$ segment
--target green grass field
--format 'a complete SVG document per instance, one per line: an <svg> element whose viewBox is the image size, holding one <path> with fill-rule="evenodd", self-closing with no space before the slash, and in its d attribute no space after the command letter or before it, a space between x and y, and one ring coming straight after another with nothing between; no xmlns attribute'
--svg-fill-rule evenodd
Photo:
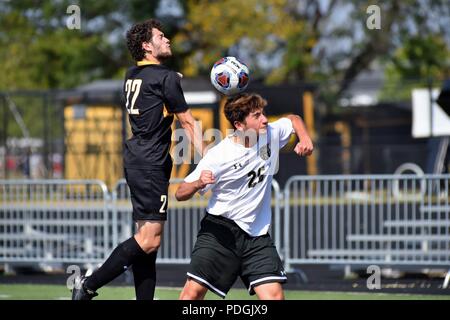
<svg viewBox="0 0 450 320"><path fill-rule="evenodd" d="M285 295L287 300L450 300L450 295L423 295L401 294L366 293L330 292L308 291L296 291L286 290ZM65 286L57 285L46 285L0 284L0 300L66 300L70 299L70 293ZM132 300L135 296L133 287L114 287L105 287L99 290L99 296L95 299L104 300ZM155 298L161 300L174 300L178 299L181 288L157 288ZM254 300L257 296L249 296L246 290L232 289L227 296L225 300ZM211 300L220 300L222 299L208 291L206 299Z"/></svg>

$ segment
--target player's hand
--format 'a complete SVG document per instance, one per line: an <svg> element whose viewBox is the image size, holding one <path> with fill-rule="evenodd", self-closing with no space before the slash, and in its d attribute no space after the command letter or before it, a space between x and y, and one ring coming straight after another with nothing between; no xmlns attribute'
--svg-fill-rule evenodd
<svg viewBox="0 0 450 320"><path fill-rule="evenodd" d="M197 187L198 189L202 189L206 187L209 184L213 184L216 182L213 174L212 171L207 170L203 170L201 173L199 180L197 180Z"/></svg>
<svg viewBox="0 0 450 320"><path fill-rule="evenodd" d="M305 136L303 137L302 137L295 147L294 150L299 156L307 156L311 155L314 149L314 148L313 144L309 136Z"/></svg>

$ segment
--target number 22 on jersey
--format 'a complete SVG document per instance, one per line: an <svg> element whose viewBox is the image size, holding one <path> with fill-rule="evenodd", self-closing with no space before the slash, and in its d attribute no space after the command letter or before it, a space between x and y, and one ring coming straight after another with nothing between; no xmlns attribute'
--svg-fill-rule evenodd
<svg viewBox="0 0 450 320"><path fill-rule="evenodd" d="M139 110L135 108L134 108L136 100L139 94L142 81L141 79L128 79L125 84L126 100L126 108L129 114L139 114ZM131 101L131 105L130 102L130 97L131 93L133 93Z"/></svg>

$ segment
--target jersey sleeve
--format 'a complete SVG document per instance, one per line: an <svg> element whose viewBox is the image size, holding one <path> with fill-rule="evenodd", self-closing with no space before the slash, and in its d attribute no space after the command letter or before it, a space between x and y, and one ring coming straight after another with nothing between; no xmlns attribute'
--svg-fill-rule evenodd
<svg viewBox="0 0 450 320"><path fill-rule="evenodd" d="M185 112L188 108L181 86L180 77L177 73L173 71L169 71L164 80L163 85L163 98L168 112L173 113Z"/></svg>
<svg viewBox="0 0 450 320"><path fill-rule="evenodd" d="M284 147L288 142L292 133L294 133L294 131L291 120L283 117L274 122L270 123L271 128L272 128L274 133L278 136L280 149Z"/></svg>
<svg viewBox="0 0 450 320"><path fill-rule="evenodd" d="M186 178L185 176L184 182L190 183L195 181L199 179L202 171L207 170L212 171L213 174L216 174L214 167L214 165L211 160L211 157L207 157L207 155L205 155L205 157L200 160L194 171L190 173ZM202 195L212 188L214 184L209 184L204 188L198 191ZM216 180L217 182L217 178L216 176Z"/></svg>

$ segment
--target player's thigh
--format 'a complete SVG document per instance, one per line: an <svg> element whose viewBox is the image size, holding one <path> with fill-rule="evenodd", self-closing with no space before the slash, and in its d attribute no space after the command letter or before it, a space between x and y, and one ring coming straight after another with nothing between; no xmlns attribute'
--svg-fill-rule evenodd
<svg viewBox="0 0 450 320"><path fill-rule="evenodd" d="M144 236L153 237L161 237L163 233L165 221L142 220L141 220L137 220L139 221L136 221L136 234L140 234Z"/></svg>
<svg viewBox="0 0 450 320"><path fill-rule="evenodd" d="M284 300L284 295L281 283L265 283L254 287L254 290L256 294L260 300Z"/></svg>

